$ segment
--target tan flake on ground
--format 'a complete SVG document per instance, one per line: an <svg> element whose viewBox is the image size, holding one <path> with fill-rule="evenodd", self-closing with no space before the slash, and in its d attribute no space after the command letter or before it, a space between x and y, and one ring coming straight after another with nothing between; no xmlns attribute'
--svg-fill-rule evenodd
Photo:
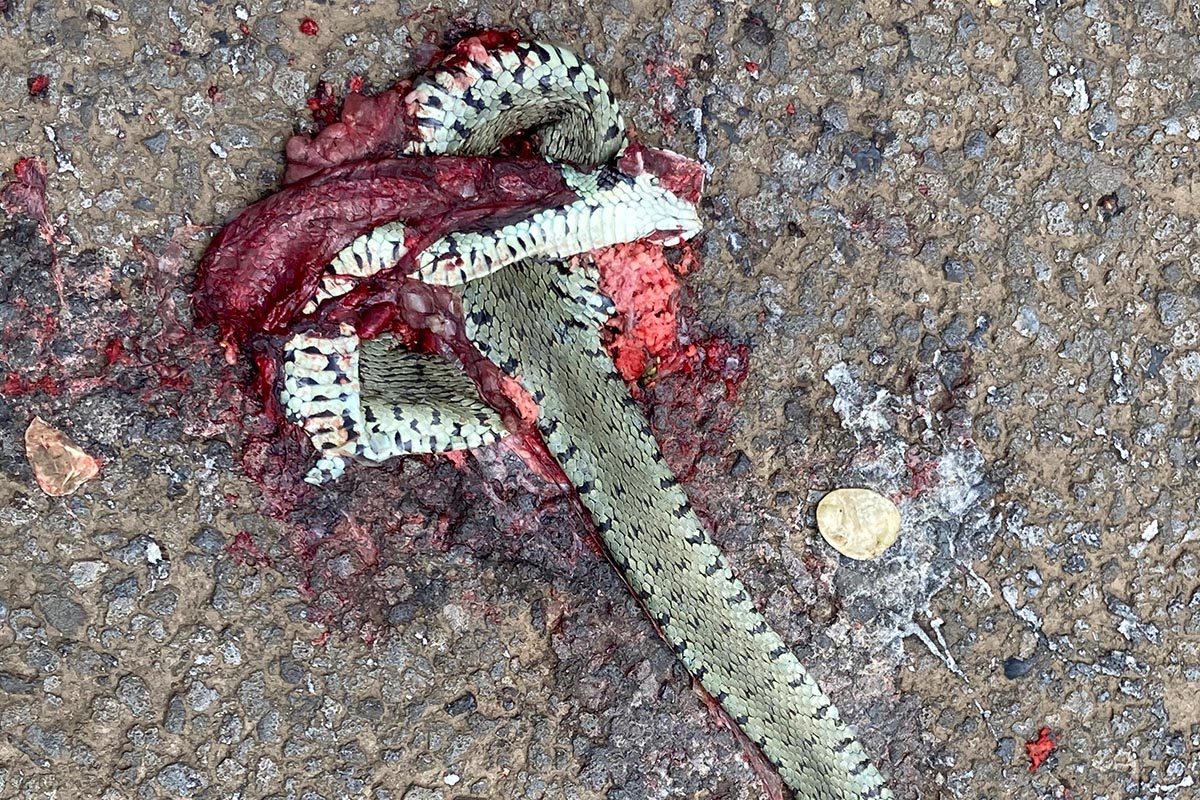
<svg viewBox="0 0 1200 800"><path fill-rule="evenodd" d="M34 417L25 433L25 444L27 458L33 469L36 481L41 489L50 496L63 496L73 494L80 486L98 475L100 467L100 462L80 449L64 434L38 417Z"/></svg>

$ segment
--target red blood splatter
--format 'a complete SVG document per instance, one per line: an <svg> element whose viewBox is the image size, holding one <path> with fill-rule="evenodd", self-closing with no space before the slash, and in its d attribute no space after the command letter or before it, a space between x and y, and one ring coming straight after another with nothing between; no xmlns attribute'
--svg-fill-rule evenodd
<svg viewBox="0 0 1200 800"><path fill-rule="evenodd" d="M900 493L891 499L897 502L901 500L916 497L939 483L938 460L930 458L919 446L913 445L905 451L905 464L910 474L910 488L906 491Z"/></svg>
<svg viewBox="0 0 1200 800"><path fill-rule="evenodd" d="M45 165L35 157L26 157L18 160L13 167L14 178L0 190L0 208L11 216L25 216L37 223L39 234L50 248L51 272L60 300L64 297L63 277L60 270L56 244L58 236L55 226L51 223L47 198L47 178Z"/></svg>
<svg viewBox="0 0 1200 800"><path fill-rule="evenodd" d="M349 84L349 91L352 93L361 94L363 89L364 81L363 77L359 75L355 75L351 77Z"/></svg>
<svg viewBox="0 0 1200 800"><path fill-rule="evenodd" d="M211 102L216 103L223 99L223 94L218 86L213 85L207 88L207 95Z"/></svg>
<svg viewBox="0 0 1200 800"><path fill-rule="evenodd" d="M644 72L651 84L651 91L657 92L661 87L658 81L666 77L678 88L684 88L687 76L687 70L679 64L661 61L647 60L644 64Z"/></svg>
<svg viewBox="0 0 1200 800"><path fill-rule="evenodd" d="M44 74L37 74L29 79L28 84L28 92L30 96L38 96L43 94L49 88L50 80L48 76Z"/></svg>
<svg viewBox="0 0 1200 800"><path fill-rule="evenodd" d="M746 70L750 73L751 76L755 78L759 77L760 69L760 65L753 61L747 60L744 65Z"/></svg>
<svg viewBox="0 0 1200 800"><path fill-rule="evenodd" d="M1035 772L1055 749L1057 742L1049 727L1042 727L1039 731L1037 739L1024 743L1030 762L1029 772Z"/></svg>
<svg viewBox="0 0 1200 800"><path fill-rule="evenodd" d="M63 389L62 385L49 375L45 375L35 380L31 380L12 370L6 374L1 393L9 397L17 397L41 391L51 396L55 397L61 394Z"/></svg>
<svg viewBox="0 0 1200 800"><path fill-rule="evenodd" d="M111 339L105 346L104 351L106 363L110 365L117 363L130 363L132 360L126 352L121 337L118 336Z"/></svg>
<svg viewBox="0 0 1200 800"><path fill-rule="evenodd" d="M32 157L18 159L13 166L14 178L0 192L0 207L13 216L21 215L37 221L40 226L49 226L49 218L46 195L46 169L40 160Z"/></svg>
<svg viewBox="0 0 1200 800"><path fill-rule="evenodd" d="M243 22L238 25L238 29L240 33L244 36L249 35L250 31L249 25Z"/></svg>
<svg viewBox="0 0 1200 800"><path fill-rule="evenodd" d="M493 227L575 199L556 169L540 158L496 159L461 157L391 159L413 138L413 121L403 101L411 83L403 82L369 97L353 79L339 117L328 88L318 90L314 111L329 111L329 122L314 136L297 136L288 142L286 188L247 209L214 238L203 260L193 300L200 323L218 322L228 358L249 350L256 366L258 395L245 394L233 412L246 428L243 467L283 519L301 507L311 490L301 479L313 448L300 429L285 422L275 394L279 343L268 334L285 331L294 323L330 258L354 237L387 221L405 219L408 252L417 252L449 231L482 226ZM721 445L722 410L745 373L746 350L710 336L680 318L680 275L695 267L696 254L689 246L665 254L660 243L642 242L610 257L612 283L622 284L637 318L620 317L612 332L626 372L634 379L647 378L646 387L634 387L665 411L659 429L682 440L665 449L669 460L683 476L693 473L700 454ZM443 353L459 363L513 432L504 442L547 481L565 487L567 480L530 426L538 410L528 395L476 351L455 321L460 310L451 292L403 278L412 265L409 258L324 307L316 331L347 323L363 336L396 331L415 351ZM450 546L461 512L450 507L418 521L358 530L344 524L318 531L306 521L292 529L288 545L313 582L306 588L314 599L333 595L341 606L317 608L313 618L331 620L343 610L371 614L362 585L384 556L379 549L401 524L423 525L426 547ZM633 145L619 166L629 174L653 173L681 197L695 201L700 193L704 169L692 160ZM479 60L492 47L517 40L511 32L489 32L451 46L442 63ZM355 555L354 583L330 575L329 561L340 553ZM530 140L513 140L510 152L523 152Z"/></svg>
<svg viewBox="0 0 1200 800"><path fill-rule="evenodd" d="M247 531L240 531L224 549L240 564L248 564L253 566L264 565L268 566L272 565L272 560L255 540L252 534Z"/></svg>
<svg viewBox="0 0 1200 800"><path fill-rule="evenodd" d="M788 102L785 109L786 113L793 116L796 112L795 104L792 102Z"/></svg>
<svg viewBox="0 0 1200 800"><path fill-rule="evenodd" d="M396 159L356 162L326 171L286 188L246 209L216 236L202 260L194 303L201 322L220 321L226 341L237 341L252 330L282 330L314 291L322 269L342 247L359 235L393 219L411 219L410 250L420 250L449 231L462 228L482 219L511 221L545 207L560 205L575 199L556 168L542 161L503 161L466 157L430 159ZM400 264L400 275L411 267L410 258ZM352 299L361 303L367 297L357 294Z"/></svg>
<svg viewBox="0 0 1200 800"><path fill-rule="evenodd" d="M338 106L339 101L331 86L328 82L322 80L318 82L315 94L306 101L308 108L312 111L314 120L321 129L337 121L339 116Z"/></svg>
<svg viewBox="0 0 1200 800"><path fill-rule="evenodd" d="M306 36L316 36L320 30L318 23L311 18L306 17L299 23L299 31Z"/></svg>

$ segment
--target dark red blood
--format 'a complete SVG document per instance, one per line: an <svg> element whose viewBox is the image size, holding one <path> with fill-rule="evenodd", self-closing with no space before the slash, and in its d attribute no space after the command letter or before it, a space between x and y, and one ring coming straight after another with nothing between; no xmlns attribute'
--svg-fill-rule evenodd
<svg viewBox="0 0 1200 800"><path fill-rule="evenodd" d="M632 176L649 173L657 176L662 186L680 198L690 203L698 203L702 193L705 174L703 164L670 151L652 148L633 142L626 149L618 163L618 167L624 174Z"/></svg>
<svg viewBox="0 0 1200 800"><path fill-rule="evenodd" d="M244 421L243 465L279 518L290 520L288 546L309 581L301 587L314 602L313 618L331 623L346 615L381 619L370 575L387 559L387 537L407 527L424 528L424 547L450 547L467 506L448 503L441 487L418 520L406 521L369 503L359 507L355 524L314 523L310 487L301 480L313 450L302 429L286 421L276 396L281 336L293 328L328 262L352 239L387 221L405 220L408 251L417 252L447 232L491 228L576 199L554 167L532 153L530 137L511 139L502 158L447 157L395 158L413 138L413 122L403 100L412 85L404 81L374 96L361 95L361 84L353 81L339 116L329 87L318 88L314 112L330 112L329 123L314 136L295 136L287 144L286 188L243 211L214 238L201 263L193 299L198 322L217 324L228 355L252 355L258 393L230 390L228 413ZM609 282L621 284L621 312L613 328L614 355L643 397L666 413L655 413L657 430L679 440L663 450L684 476L694 473L700 454L721 448L728 401L745 372L745 351L692 326L682 317L679 280L698 260L691 246L666 254L660 244L641 242L607 256ZM319 318L302 322L329 333L345 322L364 338L390 332L415 351L441 353L459 364L513 433L504 442L547 482L565 488L567 480L532 426L538 411L530 396L474 348L463 332L461 307L452 291L407 279L411 258L323 305ZM704 170L681 156L632 145L619 166L630 174L654 173L673 191L692 202L699 198ZM445 64L481 59L489 49L519 41L512 32L485 32L437 53ZM353 556L352 577L334 577L330 559L340 554ZM251 370L244 361L229 371L231 381L246 381ZM573 493L569 502L582 512Z"/></svg>
<svg viewBox="0 0 1200 800"><path fill-rule="evenodd" d="M306 17L299 23L299 31L306 36L316 36L320 30L318 23L311 18Z"/></svg>
<svg viewBox="0 0 1200 800"><path fill-rule="evenodd" d="M107 344L104 349L106 363L110 365L117 363L126 363L132 360L125 351L121 337L113 337Z"/></svg>
<svg viewBox="0 0 1200 800"><path fill-rule="evenodd" d="M410 84L403 82L376 95L350 94L344 102L339 120L327 125L315 137L299 133L288 140L286 150L288 162L284 177L284 184L296 182L323 169L356 160L397 153L411 140L412 120L402 103Z"/></svg>
<svg viewBox="0 0 1200 800"><path fill-rule="evenodd" d="M420 249L449 232L485 222L490 228L528 215L541 208L558 206L576 199L556 168L543 161L494 161L489 159L444 157L356 162L326 170L252 205L226 226L213 240L200 265L198 286L192 298L201 323L219 322L224 342L237 342L250 332L284 330L314 291L322 271L339 250L361 234L395 219L412 220L409 246ZM404 261L396 271L403 275L412 266Z"/></svg>
<svg viewBox="0 0 1200 800"><path fill-rule="evenodd" d="M1057 742L1049 727L1042 727L1039 731L1037 739L1024 743L1030 762L1029 772L1035 772L1045 761L1054 750Z"/></svg>
<svg viewBox="0 0 1200 800"><path fill-rule="evenodd" d="M318 83L315 95L307 99L306 106L312 111L313 117L320 129L336 122L339 116L338 106L339 101L328 82L321 79Z"/></svg>
<svg viewBox="0 0 1200 800"><path fill-rule="evenodd" d="M50 220L47 197L47 175L45 166L38 158L26 157L16 161L13 167L13 178L0 191L0 208L11 216L23 216L37 222L39 234L50 248L52 274L61 298L62 294L62 277L58 270L58 258L55 246L57 235L55 227Z"/></svg>
<svg viewBox="0 0 1200 800"><path fill-rule="evenodd" d="M8 397L16 397L30 394L34 392L41 391L51 396L58 396L63 391L60 383L49 375L44 375L34 380L29 379L16 372L9 372L5 377L0 393Z"/></svg>
<svg viewBox="0 0 1200 800"><path fill-rule="evenodd" d="M42 94L48 89L50 82L49 76L43 74L37 74L29 79L28 84L28 92L30 96L38 96Z"/></svg>
<svg viewBox="0 0 1200 800"><path fill-rule="evenodd" d="M226 551L240 564L248 564L254 566L263 565L270 566L272 562L270 558L256 541L251 533L247 531L240 531L226 547Z"/></svg>
<svg viewBox="0 0 1200 800"><path fill-rule="evenodd" d="M49 218L46 196L46 169L41 161L33 157L26 157L18 160L13 167L14 178L0 191L0 205L10 216L25 216L38 222L40 226L49 226Z"/></svg>

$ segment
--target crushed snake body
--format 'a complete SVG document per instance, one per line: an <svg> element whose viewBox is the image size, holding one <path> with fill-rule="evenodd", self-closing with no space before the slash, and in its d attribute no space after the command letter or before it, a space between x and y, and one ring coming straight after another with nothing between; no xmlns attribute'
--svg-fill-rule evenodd
<svg viewBox="0 0 1200 800"><path fill-rule="evenodd" d="M535 41L490 48L480 44L418 79L406 99L419 133L406 150L413 156L490 153L514 130L537 128L545 155L557 161L580 200L495 227L452 232L415 254L408 251L404 219L385 224L358 237L331 261L304 311L319 318L323 306L409 258L415 266L406 279L456 287L465 334L480 353L521 384L538 405L537 427L548 449L576 488L608 553L683 663L778 769L785 783L802 800L868 800L892 797L881 776L833 705L761 614L696 515L658 448L652 432L600 341L599 327L614 313L585 258L563 261L603 246L650 237L667 244L691 237L700 230L696 209L647 175L629 176L612 166L627 140L612 92L592 69L566 50ZM377 463L397 455L476 447L506 435L504 423L454 365L437 355L410 353L389 337L365 339L346 326L339 337L312 331L293 335L285 345L279 397L289 418L303 428L320 454L309 481L335 479L353 460Z"/></svg>

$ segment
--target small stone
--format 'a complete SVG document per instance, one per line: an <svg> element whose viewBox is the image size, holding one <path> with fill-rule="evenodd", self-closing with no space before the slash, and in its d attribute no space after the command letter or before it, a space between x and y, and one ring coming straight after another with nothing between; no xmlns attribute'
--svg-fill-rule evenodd
<svg viewBox="0 0 1200 800"><path fill-rule="evenodd" d="M183 732L184 727L186 720L186 713L181 695L177 693L172 695L168 702L167 708L164 717L164 728L170 733L177 735Z"/></svg>
<svg viewBox="0 0 1200 800"><path fill-rule="evenodd" d="M878 557L896 541L900 526L899 510L890 500L873 491L859 488L845 488L832 491L821 500L817 508L817 523L819 532L829 545L845 556L859 560L868 560Z"/></svg>
<svg viewBox="0 0 1200 800"><path fill-rule="evenodd" d="M280 659L279 666L279 676L286 683L294 685L299 683L303 680L305 671L303 666L300 662L293 658L285 656Z"/></svg>
<svg viewBox="0 0 1200 800"><path fill-rule="evenodd" d="M143 146L152 153L158 155L164 153L168 142L168 135L166 131L162 131L151 136L142 139Z"/></svg>
<svg viewBox="0 0 1200 800"><path fill-rule="evenodd" d="M1013 680L1023 677L1031 671L1035 663L1035 658L1022 659L1014 656L1008 658L1004 660L1003 669L1006 678Z"/></svg>
<svg viewBox="0 0 1200 800"><path fill-rule="evenodd" d="M206 777L191 766L179 762L168 765L158 772L157 779L158 783L171 794L180 797L190 797L195 796L198 789L202 789L208 785L208 781Z"/></svg>
<svg viewBox="0 0 1200 800"><path fill-rule="evenodd" d="M119 680L116 691L117 698L127 706L134 717L141 717L149 710L151 698L149 687L142 678L132 675L128 675Z"/></svg>
<svg viewBox="0 0 1200 800"><path fill-rule="evenodd" d="M446 704L444 708L447 713L452 716L457 716L475 709L477 705L476 697L470 692L467 692Z"/></svg>
<svg viewBox="0 0 1200 800"><path fill-rule="evenodd" d="M56 595L46 595L40 599L39 604L46 621L53 627L64 634L73 635L83 626L88 618L83 606L68 598Z"/></svg>
<svg viewBox="0 0 1200 800"><path fill-rule="evenodd" d="M69 568L70 580L77 587L86 587L96 582L102 574L108 570L108 566L104 562L96 560L86 560L73 563Z"/></svg>
<svg viewBox="0 0 1200 800"><path fill-rule="evenodd" d="M964 157L970 160L978 160L984 157L989 140L988 134L981 130L975 130L967 135L963 148Z"/></svg>
<svg viewBox="0 0 1200 800"><path fill-rule="evenodd" d="M970 265L956 258L947 258L943 263L942 267L944 278L950 282L960 283L964 281L973 270Z"/></svg>
<svg viewBox="0 0 1200 800"><path fill-rule="evenodd" d="M195 548L208 555L218 555L224 548L226 543L224 535L215 529L211 527L206 526L191 538L190 542Z"/></svg>
<svg viewBox="0 0 1200 800"><path fill-rule="evenodd" d="M1028 338L1035 338L1040 331L1040 322L1036 312L1031 306L1022 306L1019 310L1016 318L1013 323L1013 327L1019 334Z"/></svg>

